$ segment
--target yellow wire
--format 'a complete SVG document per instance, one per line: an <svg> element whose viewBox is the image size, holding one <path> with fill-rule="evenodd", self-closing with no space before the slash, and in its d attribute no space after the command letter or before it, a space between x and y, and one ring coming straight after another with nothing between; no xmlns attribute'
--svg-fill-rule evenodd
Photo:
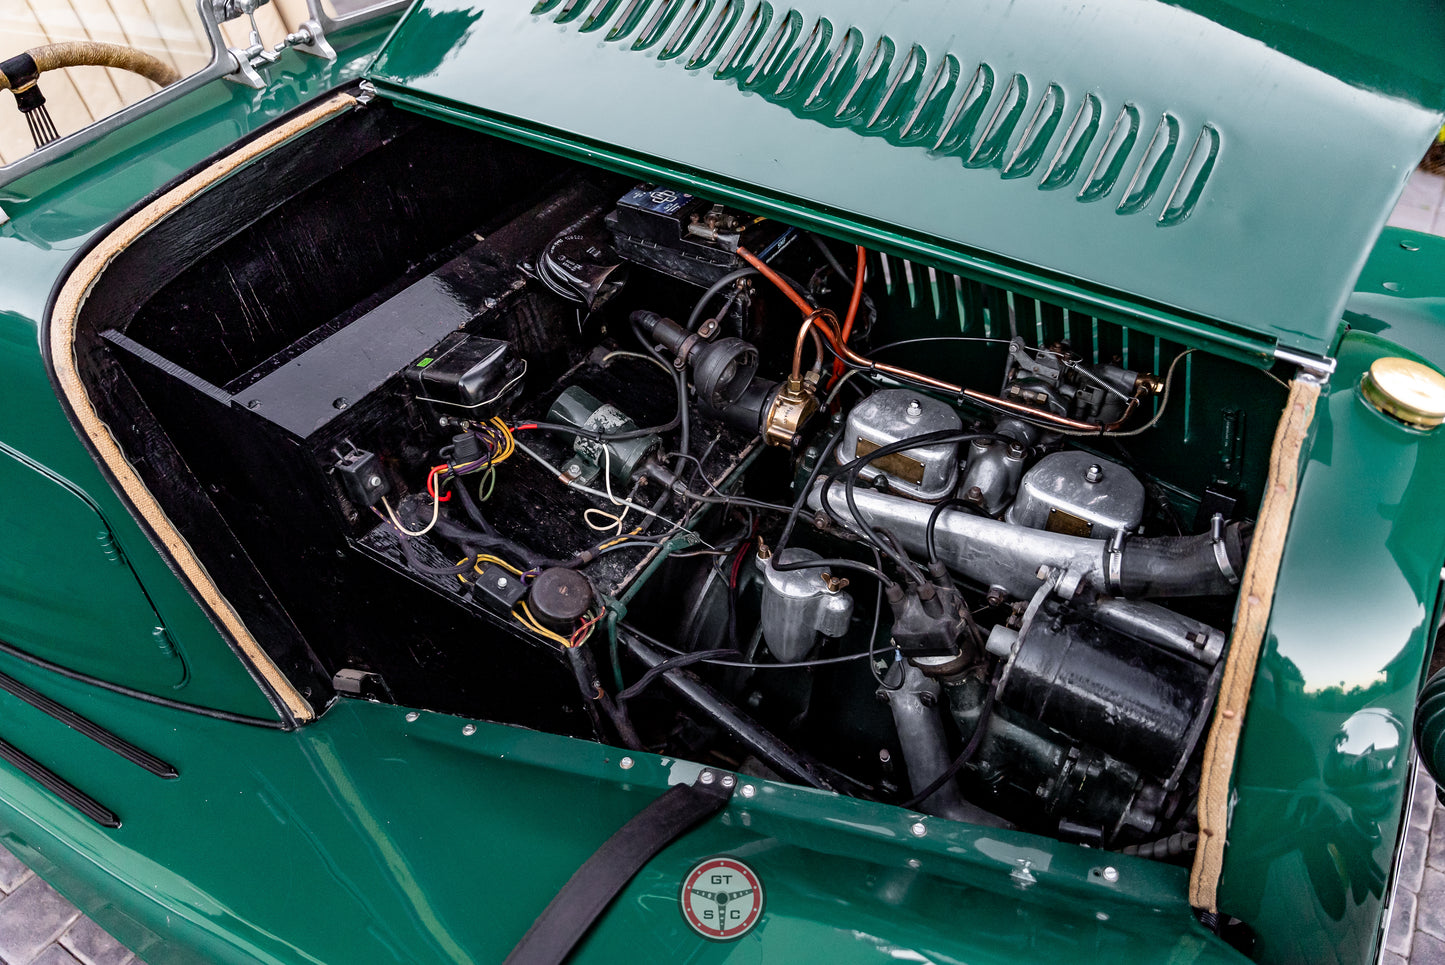
<svg viewBox="0 0 1445 965"><path fill-rule="evenodd" d="M559 644L565 648L571 648L570 640L540 625L533 616L525 601L521 601L518 605L521 609L521 615L516 610L512 611L513 616L530 629L543 637Z"/></svg>
<svg viewBox="0 0 1445 965"><path fill-rule="evenodd" d="M522 575L522 571L513 565L498 557L486 554L479 554L475 559L473 572L479 574L482 562L494 564L519 577ZM464 583L470 582L461 574L457 574L457 578ZM463 565L469 558L464 558L455 565Z"/></svg>

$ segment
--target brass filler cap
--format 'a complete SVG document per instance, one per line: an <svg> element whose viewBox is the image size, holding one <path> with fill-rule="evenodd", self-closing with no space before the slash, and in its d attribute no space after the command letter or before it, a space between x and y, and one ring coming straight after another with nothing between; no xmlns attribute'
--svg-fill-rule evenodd
<svg viewBox="0 0 1445 965"><path fill-rule="evenodd" d="M1380 411L1410 426L1430 430L1445 421L1445 376L1424 364L1400 357L1384 357L1376 360L1362 379L1360 389L1366 400Z"/></svg>

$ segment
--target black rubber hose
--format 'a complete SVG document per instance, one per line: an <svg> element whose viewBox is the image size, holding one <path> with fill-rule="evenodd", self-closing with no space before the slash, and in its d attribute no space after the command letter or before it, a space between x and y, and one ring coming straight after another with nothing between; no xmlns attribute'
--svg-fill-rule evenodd
<svg viewBox="0 0 1445 965"><path fill-rule="evenodd" d="M1221 570L1211 535L1207 533L1184 537L1160 537L1131 540L1124 544L1120 569L1120 592L1128 598L1221 595L1233 593L1243 572L1251 525L1234 521L1225 526L1222 539L1229 564L1236 578L1232 580ZM1106 549L1105 572L1108 562Z"/></svg>

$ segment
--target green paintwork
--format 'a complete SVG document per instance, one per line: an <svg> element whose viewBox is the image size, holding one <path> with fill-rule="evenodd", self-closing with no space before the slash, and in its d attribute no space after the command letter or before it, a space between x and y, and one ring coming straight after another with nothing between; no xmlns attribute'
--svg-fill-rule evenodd
<svg viewBox="0 0 1445 965"><path fill-rule="evenodd" d="M178 651L116 542L112 527L85 494L0 446L0 530L6 537L0 544L0 639L42 658L120 684L157 693L184 688L188 675L182 650Z"/></svg>
<svg viewBox="0 0 1445 965"><path fill-rule="evenodd" d="M1445 262L1445 238L1397 228L1387 228L1381 235L1358 280L1346 307L1345 319L1351 329L1379 334L1438 363L1445 358L1445 278L1438 267Z"/></svg>
<svg viewBox="0 0 1445 965"><path fill-rule="evenodd" d="M1340 346L1338 369L1319 408L1277 586L1272 619L1244 726L1236 778L1237 797L1220 898L1221 908L1248 921L1259 931L1265 960L1322 962L1364 962L1373 950L1383 891L1387 887L1410 767L1409 734L1416 696L1430 649L1445 549L1445 515L1439 512L1440 481L1445 475L1445 432L1423 433L1404 427L1366 405L1355 386L1374 358L1407 353L1377 336L1352 332Z"/></svg>
<svg viewBox="0 0 1445 965"><path fill-rule="evenodd" d="M1137 322L1258 362L1272 337L1319 352L1331 349L1339 314L1319 315L1359 265L1341 253L1373 234L1408 165L1357 190L1325 175L1383 157L1420 133L1441 107L1438 26L1399 15L1401 27L1341 28L1362 15L1336 1L1289 14L1308 22L1276 24L1272 5L1193 5L1244 36L1221 39L1231 56L1260 56L1254 37L1311 68L1267 58L1272 74L1231 81L1212 96L1293 83L1312 89L1251 146L1225 130L1220 166L1192 218L1166 229L1152 223L1157 210L1115 215L1124 185L1094 204L861 132L856 121L830 126L643 51L515 14L488 14L468 57L506 17L557 42L500 50L488 103L536 102L532 127L396 88L391 96L425 110L609 165L675 181L853 239L1000 282L1096 317ZM625 772L617 750L483 722L467 737L459 719L346 700L295 733L253 728L152 707L0 657L0 668L179 766L181 778L163 783L10 697L0 695L1 735L118 811L118 832L99 830L6 766L0 766L0 838L151 962L496 961L587 853L672 780L689 780L697 767L639 754ZM1375 943L1381 887L1398 827L1414 689L1425 658L1445 541L1431 483L1445 471L1445 434L1412 434L1363 406L1352 386L1371 357L1401 351L1380 338L1354 333L1339 344L1340 369L1321 405L1243 745L1222 904L1262 930L1261 962L1367 961ZM1093 874L1103 855L1041 838L928 821L919 839L908 811L757 781L758 794L663 852L633 883L581 952L580 962L776 960L1091 961L1241 961L1193 922L1181 870L1121 857L1116 885ZM0 464L60 513L78 562L100 544L77 520L101 519L186 659L191 677L178 692L162 673L145 687L195 704L272 717L267 701L96 469L57 405L38 350L46 301L74 255L105 226L165 183L279 115L360 74L379 33L371 28L334 65L288 52L264 93L219 82L0 190L0 265ZM1376 331L1438 363L1445 358L1438 295L1445 244L1431 239L1401 262L1400 235L1386 231L1348 305L1350 327ZM693 859L723 850L746 858L769 886L768 920L739 945L704 944L683 928L674 889ZM585 49L576 62L616 60L618 84L646 84L652 113L626 117L627 89L579 84L579 103L606 119L612 145L566 140L544 115L564 100L532 85L557 51ZM949 190L926 199L939 210L966 210L956 236L896 225L932 172L947 170ZM114 615L130 591L120 564L89 563L75 605ZM781 146L808 159L808 184L733 179L728 158L776 159ZM1270 196L1285 173L1327 198L1328 227L1282 217L1294 195ZM1068 33L1049 23L1018 47L1035 63L1078 69L1043 46L1067 35L1071 49L1106 31L1098 23ZM1312 180L1281 146L1317 145L1323 128L1350 123L1350 134ZM1172 286L1187 267L1242 309L1225 324L1198 317L1200 291ZM424 89L423 54L439 77L455 68L435 35L409 50L412 88ZM1395 754L1349 756L1361 739L1394 724L1404 729ZM168 667L150 638L115 645L115 661ZM60 529L7 546L0 560L43 558ZM1058 273L1084 248L1111 263L1082 282ZM1324 99L1362 110L1382 104L1377 91L1401 100L1373 119L1318 111ZM692 165L668 146L687 135L711 150ZM971 24L939 49L975 50L984 36ZM1131 24L1135 42L1148 19L1194 16L1163 5ZM1149 96L1218 77L1180 72ZM432 4L416 11L404 30L423 32L435 23ZM1259 256L1240 245L1277 237L1282 224L1289 240ZM755 120L744 137L727 140L712 125ZM1391 116L1412 118L1410 129L1367 138ZM460 38L479 15L458 11L449 28ZM1006 251L1002 241L1030 233L1038 248ZM379 77L407 68L395 44ZM102 659L80 639L69 659ZM1270 164L1251 169L1248 149Z"/></svg>
<svg viewBox="0 0 1445 965"><path fill-rule="evenodd" d="M0 823L12 831L4 838L155 965L188 960L175 946L152 946L158 934L180 940L208 963L345 962L498 962L575 868L616 828L672 782L693 780L699 767L638 753L624 770L619 750L484 722L468 737L459 718L423 713L412 723L401 708L344 700L314 725L289 733L201 720L136 704L0 660L0 666L126 735L178 766L180 779L161 782L8 697L0 696L8 736L21 746L48 746L58 765L122 816L120 831L103 832L25 782L0 781ZM1120 881L1110 884L1099 874L1105 855L1016 833L988 831L928 818L923 839L909 832L917 816L897 809L749 778L757 793L666 849L628 888L572 961L597 963L697 961L811 961L825 947L831 961L1049 962L1088 956L1119 963L1177 960L1222 964L1243 960L1197 926L1182 898L1182 870L1111 856ZM677 888L692 863L720 851L742 857L763 877L768 913L758 930L737 944L712 944L691 933L678 911Z"/></svg>
<svg viewBox="0 0 1445 965"><path fill-rule="evenodd" d="M1230 11L1238 32L1183 7L1156 3L1113 4L1086 11L1062 0L887 4L834 0L793 7L772 3L538 3L422 0L408 12L369 73L388 95L413 106L651 176L661 163L747 208L784 213L810 222L850 219L853 235L867 243L1110 310L1127 299L1166 335L1208 339L1247 352L1283 345L1327 355L1353 281L1409 172L1442 124L1444 63L1436 50L1409 68L1381 61L1366 79L1358 66L1344 81L1322 71L1343 62L1335 43L1258 21L1244 9ZM1332 3L1313 19L1346 34L1369 14ZM1299 152L1324 143L1301 176ZM1440 32L1424 10L1404 20ZM1290 53L1270 50L1260 40L1278 40Z"/></svg>

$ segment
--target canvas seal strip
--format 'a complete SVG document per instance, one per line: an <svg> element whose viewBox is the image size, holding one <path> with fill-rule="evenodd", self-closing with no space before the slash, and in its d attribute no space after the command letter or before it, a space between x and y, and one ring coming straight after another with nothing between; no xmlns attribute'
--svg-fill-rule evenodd
<svg viewBox="0 0 1445 965"><path fill-rule="evenodd" d="M1278 427L1271 452L1267 486L1240 589L1238 609L1214 717L1204 750L1198 809L1200 834L1190 880L1190 903L1195 907L1217 912L1217 892L1226 845L1230 789L1241 730L1272 605L1280 561L1296 497L1300 457L1321 390L1320 383L1303 377L1292 380L1286 407Z"/></svg>

